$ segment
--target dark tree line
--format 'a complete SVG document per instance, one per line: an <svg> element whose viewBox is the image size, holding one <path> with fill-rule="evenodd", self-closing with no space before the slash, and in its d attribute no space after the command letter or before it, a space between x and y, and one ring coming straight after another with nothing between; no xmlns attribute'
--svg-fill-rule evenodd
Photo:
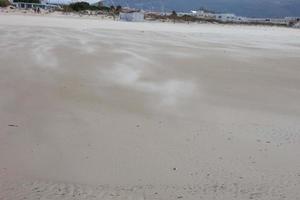
<svg viewBox="0 0 300 200"><path fill-rule="evenodd" d="M29 3L40 3L40 0L14 0L14 2L18 2Z"/></svg>
<svg viewBox="0 0 300 200"><path fill-rule="evenodd" d="M78 12L88 10L92 10L96 11L99 10L107 12L111 12L115 14L117 14L121 11L122 7L120 6L115 7L113 6L109 7L101 5L92 5L87 2L77 2L75 3L71 3L70 5L66 5L64 8L65 11L74 11Z"/></svg>

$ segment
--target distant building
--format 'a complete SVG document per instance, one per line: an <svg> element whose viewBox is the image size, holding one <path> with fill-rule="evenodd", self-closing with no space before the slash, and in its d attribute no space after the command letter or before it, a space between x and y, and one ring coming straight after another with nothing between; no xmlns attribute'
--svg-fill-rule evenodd
<svg viewBox="0 0 300 200"><path fill-rule="evenodd" d="M300 21L300 17L286 17L284 18L286 21L290 21L299 22Z"/></svg>
<svg viewBox="0 0 300 200"><path fill-rule="evenodd" d="M193 16L201 18L214 18L215 16L215 14L211 12L204 10L199 10L195 11L191 11L192 15Z"/></svg>
<svg viewBox="0 0 300 200"><path fill-rule="evenodd" d="M138 11L132 11L124 12L122 11L119 15L119 17L120 21L137 22L143 22L145 18L145 16L144 12Z"/></svg>
<svg viewBox="0 0 300 200"><path fill-rule="evenodd" d="M190 13L184 12L178 12L177 15L180 16L190 15ZM171 12L171 14L172 14L172 13Z"/></svg>
<svg viewBox="0 0 300 200"><path fill-rule="evenodd" d="M279 18L277 19L270 19L270 21L271 23L281 25L285 25L289 24L289 20Z"/></svg>
<svg viewBox="0 0 300 200"><path fill-rule="evenodd" d="M300 30L300 22L298 22L292 26L295 28L299 28Z"/></svg>
<svg viewBox="0 0 300 200"><path fill-rule="evenodd" d="M217 20L225 22L241 22L245 21L245 18L243 17L236 16L235 14L227 13L222 13L220 14L216 14L214 15L216 20Z"/></svg>
<svg viewBox="0 0 300 200"><path fill-rule="evenodd" d="M285 17L284 19L287 25L290 26L297 27L297 25L299 29L300 21L300 17Z"/></svg>
<svg viewBox="0 0 300 200"><path fill-rule="evenodd" d="M38 3L28 3L28 1L17 0L19 1L10 0L11 4L17 8L26 9L42 8L43 9L53 9L59 7L58 5L50 4L48 4L47 0L41 0L36 2Z"/></svg>
<svg viewBox="0 0 300 200"><path fill-rule="evenodd" d="M282 25L287 25L289 24L289 20L288 20L284 18L246 18L246 21L250 23L266 24Z"/></svg>

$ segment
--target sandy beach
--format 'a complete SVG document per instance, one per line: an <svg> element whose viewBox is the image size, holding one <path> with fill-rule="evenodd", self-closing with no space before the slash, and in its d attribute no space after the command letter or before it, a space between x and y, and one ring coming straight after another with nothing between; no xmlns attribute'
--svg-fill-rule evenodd
<svg viewBox="0 0 300 200"><path fill-rule="evenodd" d="M0 13L0 200L80 199L147 199L230 200L235 199L300 200L300 30L275 27L201 24L178 24L151 22L137 23L51 15L38 16Z"/></svg>

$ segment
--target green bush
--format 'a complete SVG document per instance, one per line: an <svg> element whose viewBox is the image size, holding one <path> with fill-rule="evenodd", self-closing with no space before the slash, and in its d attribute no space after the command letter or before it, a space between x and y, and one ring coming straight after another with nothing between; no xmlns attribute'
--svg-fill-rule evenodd
<svg viewBox="0 0 300 200"><path fill-rule="evenodd" d="M10 2L7 0L0 0L0 7L6 7L10 5Z"/></svg>
<svg viewBox="0 0 300 200"><path fill-rule="evenodd" d="M65 12L72 12L73 11L69 5L63 5L62 7L62 11Z"/></svg>
<svg viewBox="0 0 300 200"><path fill-rule="evenodd" d="M69 5L71 9L78 12L78 11L89 10L90 6L90 4L86 2L75 2L77 3L73 3Z"/></svg>
<svg viewBox="0 0 300 200"><path fill-rule="evenodd" d="M117 10L114 7L112 10L112 8L100 5L101 6L94 4L90 4L86 2L75 2L77 3L72 3L68 5L63 6L63 9L61 9L65 12L74 12L72 11L78 12L88 10L95 11L100 10L98 11L109 12ZM121 7L117 7L117 9L121 9Z"/></svg>
<svg viewBox="0 0 300 200"><path fill-rule="evenodd" d="M98 6L90 5L88 10L94 10L92 11L96 10L99 10L99 7Z"/></svg>
<svg viewBox="0 0 300 200"><path fill-rule="evenodd" d="M14 0L14 2L18 2L31 3L40 3L40 0Z"/></svg>

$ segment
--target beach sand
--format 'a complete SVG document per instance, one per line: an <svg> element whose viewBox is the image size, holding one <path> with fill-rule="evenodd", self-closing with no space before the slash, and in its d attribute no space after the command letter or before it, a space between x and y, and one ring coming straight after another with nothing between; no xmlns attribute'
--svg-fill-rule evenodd
<svg viewBox="0 0 300 200"><path fill-rule="evenodd" d="M200 24L175 24L151 22L139 23L128 23L116 21L56 16L37 16L0 14L0 200L37 199L181 199L230 200L235 199L300 200L300 30L276 27Z"/></svg>

